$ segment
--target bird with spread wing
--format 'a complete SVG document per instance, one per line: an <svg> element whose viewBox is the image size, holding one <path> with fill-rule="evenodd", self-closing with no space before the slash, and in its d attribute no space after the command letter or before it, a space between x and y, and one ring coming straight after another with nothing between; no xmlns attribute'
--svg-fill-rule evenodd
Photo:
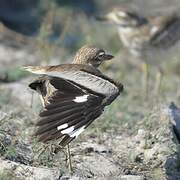
<svg viewBox="0 0 180 180"><path fill-rule="evenodd" d="M28 85L29 87L37 92L40 96L43 106L43 110L39 113L40 118L36 124L37 128L35 135L38 137L39 141L45 142L60 139L60 145L64 146L68 144L87 128L92 122L102 114L105 107L113 102L123 90L123 85L114 81L110 78L101 73L98 67L104 61L112 59L113 55L107 54L104 50L91 46L83 46L76 54L72 63L73 64L65 64L54 66L29 66L23 67L28 71L41 76Z"/></svg>

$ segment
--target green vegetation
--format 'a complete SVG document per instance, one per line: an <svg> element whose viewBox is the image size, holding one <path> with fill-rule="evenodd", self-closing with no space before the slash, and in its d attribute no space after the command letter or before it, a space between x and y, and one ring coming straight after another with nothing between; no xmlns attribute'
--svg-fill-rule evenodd
<svg viewBox="0 0 180 180"><path fill-rule="evenodd" d="M12 68L4 69L0 74L0 76L4 76L5 77L1 80L6 83L6 82L9 83L7 82L12 82L20 80L28 75L28 74L27 72L22 70L21 67L15 67L17 68Z"/></svg>
<svg viewBox="0 0 180 180"><path fill-rule="evenodd" d="M16 67L18 68L13 69L15 68L11 69L9 69L6 71L8 78L8 79L11 83L11 81L16 81L21 79L27 76L29 74L25 71L23 71L19 68L21 67Z"/></svg>

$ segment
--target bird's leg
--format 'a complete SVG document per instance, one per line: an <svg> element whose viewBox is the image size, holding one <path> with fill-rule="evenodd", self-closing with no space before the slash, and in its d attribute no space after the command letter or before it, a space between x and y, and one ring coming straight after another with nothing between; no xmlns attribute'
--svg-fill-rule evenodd
<svg viewBox="0 0 180 180"><path fill-rule="evenodd" d="M71 175L73 171L71 158L70 147L68 143L67 147L68 159L69 162L68 165L70 173Z"/></svg>
<svg viewBox="0 0 180 180"><path fill-rule="evenodd" d="M145 62L144 61L142 65L143 75L143 84L144 96L146 100L148 97L148 95L149 91L148 93L149 87L149 65Z"/></svg>
<svg viewBox="0 0 180 180"><path fill-rule="evenodd" d="M31 96L30 107L32 110L33 106L34 96L34 92L32 90Z"/></svg>
<svg viewBox="0 0 180 180"><path fill-rule="evenodd" d="M155 87L155 93L156 97L158 97L161 90L162 79L163 77L163 73L160 67L159 66L158 71L156 74Z"/></svg>

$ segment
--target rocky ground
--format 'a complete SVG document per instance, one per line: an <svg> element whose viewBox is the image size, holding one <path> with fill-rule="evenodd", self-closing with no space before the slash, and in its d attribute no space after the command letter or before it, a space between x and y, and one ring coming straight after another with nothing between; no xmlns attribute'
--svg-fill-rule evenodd
<svg viewBox="0 0 180 180"><path fill-rule="evenodd" d="M132 95L127 89L123 95L105 112L105 115L98 120L83 134L75 141L71 145L73 171L73 175L70 175L67 159L67 150L63 149L57 152L57 143L51 144L45 146L34 141L31 137L33 130L33 125L36 121L38 113L40 109L39 98L28 89L28 84L33 78L18 69L21 73L15 80L11 79L9 81L0 83L0 88L1 92L0 97L0 152L1 156L0 161L0 179L6 177L24 179L82 179L168 179L180 179L179 164L179 145L177 140L173 133L170 123L170 118L167 112L168 104L160 100L146 103L143 103L139 100L137 86L131 85L127 86L135 91ZM22 56L18 58L18 63L23 64L29 58L33 60L39 57L34 54L29 55L28 52L22 49L18 51L8 46L9 51L15 59L12 60L8 57L11 64L16 63L16 56L20 51ZM1 53L1 63L4 59ZM112 76L117 77L117 75Z"/></svg>
<svg viewBox="0 0 180 180"><path fill-rule="evenodd" d="M135 180L146 179L180 179L179 166L179 152L177 139L173 135L171 126L169 123L169 117L165 111L164 107L155 107L149 116L150 122L146 122L148 121L147 117L138 123L138 130L134 132L130 129L128 134L125 129L117 133L111 128L104 132L101 129L101 125L97 123L93 126L76 141L71 144L71 150L73 170L73 174L71 176L68 168L67 155L66 149L63 149L56 153L57 144L50 144L46 147L36 142L32 142L31 135L33 126L33 122L35 122L36 116L30 106L26 101L30 101L31 95L25 86L19 86L21 93L23 88L28 91L23 93L23 98L13 99L13 103L23 105L22 107L18 107L14 112L13 105L1 109L1 131L0 135L1 142L0 151L1 155L0 162L1 163L0 170L0 179L5 176L18 177L24 179L35 179L39 180L44 179L123 179L131 179ZM16 87L15 82L14 84L2 85L5 88L9 89ZM119 117L121 121L121 115L118 114ZM11 96L15 98L15 94ZM98 121L103 121L103 118ZM127 125L122 125L126 128Z"/></svg>

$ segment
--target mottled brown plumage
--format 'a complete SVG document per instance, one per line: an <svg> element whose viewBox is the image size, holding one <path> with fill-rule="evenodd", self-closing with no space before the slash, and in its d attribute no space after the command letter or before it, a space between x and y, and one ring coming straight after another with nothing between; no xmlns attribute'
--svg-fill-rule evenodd
<svg viewBox="0 0 180 180"><path fill-rule="evenodd" d="M120 8L122 7L114 9L103 17L99 18L99 20L108 21L110 22L118 28L118 32L121 40L123 44L129 51L133 55L151 63L153 56L155 61L158 60L156 54L161 54L165 52L179 41L180 37L180 17L175 13L170 14L162 16L155 16L147 18L139 15L135 12L126 8Z"/></svg>
<svg viewBox="0 0 180 180"><path fill-rule="evenodd" d="M38 78L29 85L31 89L36 90L39 94L42 100L43 108L42 112L39 114L40 118L37 123L38 128L36 134L40 141L44 142L61 138L60 143L61 146L64 146L69 143L75 138L97 118L101 115L105 107L113 102L123 89L123 87L120 83L118 84L108 77L102 74L97 68L103 61L111 59L114 56L106 54L103 50L90 46L84 46L76 54L72 64L64 64L56 66L47 66L43 67L39 66L37 67L29 66L24 68L33 73L41 75L42 76Z"/></svg>

